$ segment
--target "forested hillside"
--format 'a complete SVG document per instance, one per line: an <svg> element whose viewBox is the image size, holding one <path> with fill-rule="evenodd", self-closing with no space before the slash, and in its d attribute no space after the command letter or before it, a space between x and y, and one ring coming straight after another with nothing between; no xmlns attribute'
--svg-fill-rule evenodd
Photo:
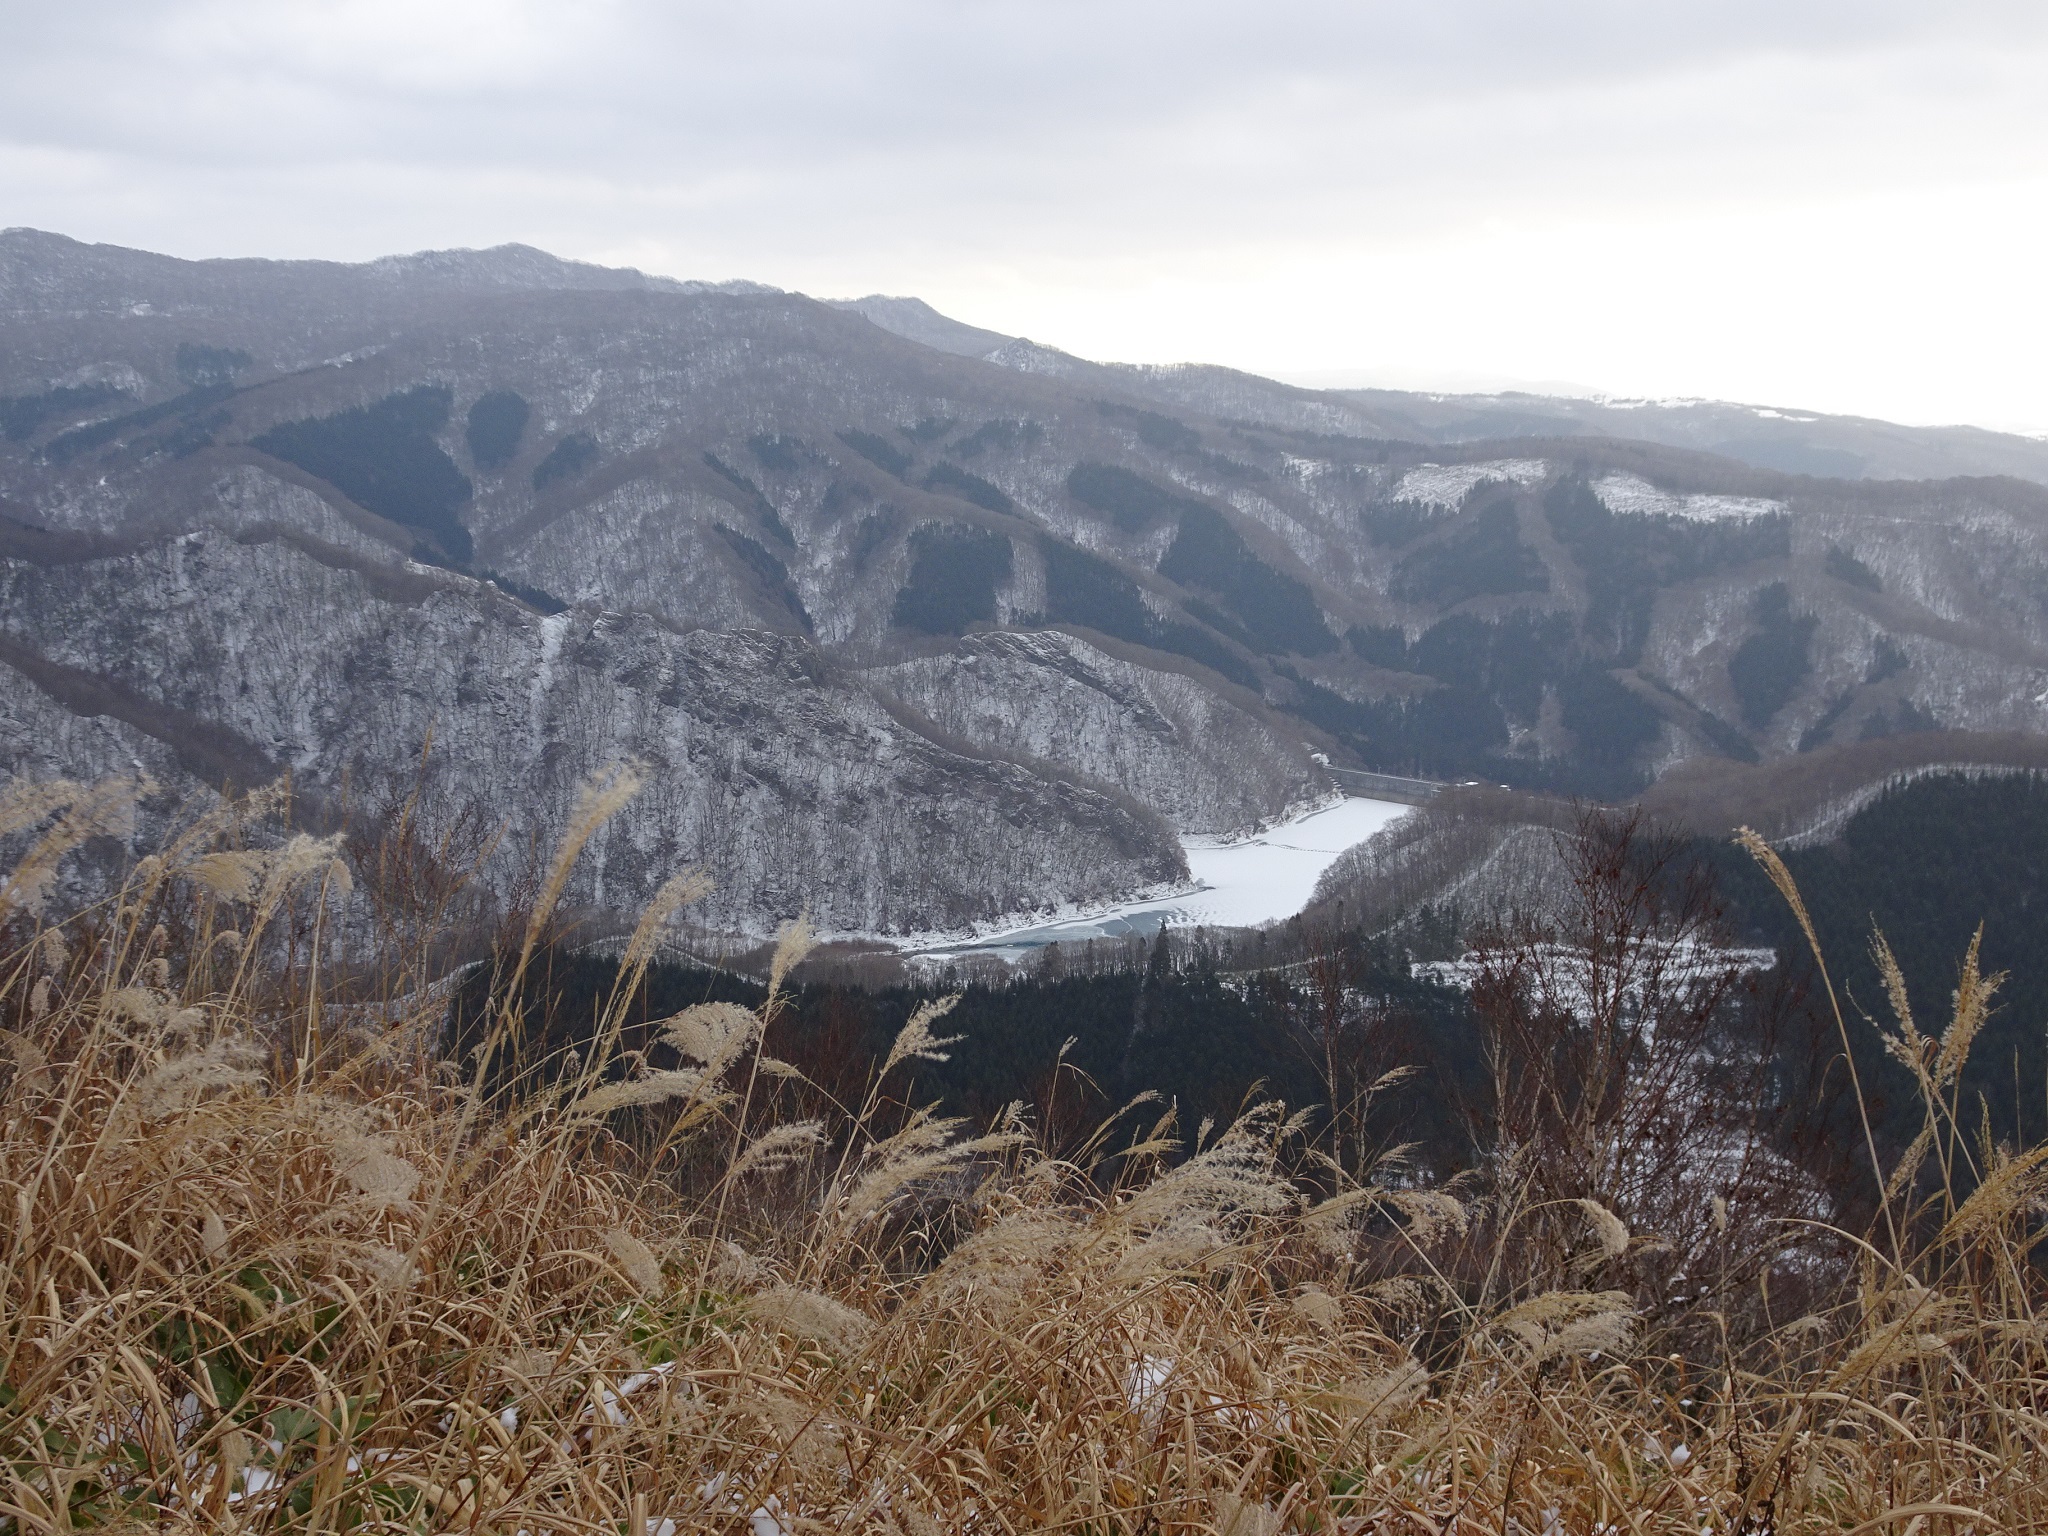
<svg viewBox="0 0 2048 1536"><path fill-rule="evenodd" d="M2026 771L1976 775L1938 774L1895 786L1852 817L1828 840L1783 851L1818 933L1834 985L1858 1026L1859 1067L1894 1135L1917 1132L1917 1093L1911 1074L1885 1054L1866 1018L1894 1031L1899 1024L1872 942L1880 933L1896 959L1915 1026L1924 1032L1947 1021L1965 958L1975 943L1979 970L2005 976L1979 1034L1963 1084L1966 1099L1981 1105L1996 1136L2016 1142L2048 1133L2048 777ZM1807 943L1792 913L1746 856L1723 845L1717 863L1739 932L1772 944L1796 970L1810 965Z"/></svg>
<svg viewBox="0 0 2048 1536"><path fill-rule="evenodd" d="M1276 938L1138 947L1133 967L1045 966L1025 987L863 992L797 979L818 953L800 921L761 949L758 978L651 962L704 883L667 881L612 961L576 954L560 895L630 796L601 781L541 870L529 905L461 967L463 897L403 815L355 837L292 834L281 793L186 809L87 911L48 902L55 878L136 812L134 784L11 783L0 797L0 1166L17 1176L0 1289L6 1520L18 1530L233 1529L967 1529L1454 1529L1477 1506L1513 1530L1633 1528L1673 1536L1712 1526L1863 1532L1938 1519L1959 1532L2042 1524L2041 1143L2000 1143L1952 1079L1977 1061L1972 1000L1931 1019L1916 1106L1887 1105L1867 1138L1829 1050L1798 1052L1799 999L1716 957L1705 892L1624 818L1592 818L1564 856L1577 899L1485 951L1459 997L1401 979L1393 953L1299 925L1283 965ZM378 922L349 922L351 890L369 892Z"/></svg>
<svg viewBox="0 0 2048 1536"><path fill-rule="evenodd" d="M979 357L906 339L849 310L739 284L717 290L564 263L518 247L367 264L188 263L17 230L0 237L0 556L10 597L0 628L0 769L53 774L137 760L185 785L291 774L309 796L407 781L431 735L448 815L488 804L528 849L567 817L569 787L621 751L642 760L663 811L582 894L631 905L666 851L716 864L730 921L758 932L808 906L849 930L949 927L986 911L1123 895L1181 874L1170 833L1236 831L1329 791L1317 761L1620 799L1686 760L1768 761L1929 728L2039 732L2048 722L2048 489L2013 479L1824 480L1663 446L1580 435L1447 444L1405 440L1394 417L1252 379L1094 365L1018 341ZM696 702L760 666L810 726L798 735ZM834 850L834 816L888 847L856 874ZM544 763L535 793L506 798L491 764Z"/></svg>
<svg viewBox="0 0 2048 1536"><path fill-rule="evenodd" d="M1911 1016L1923 1032L1949 1016L1965 958L1982 935L1976 961L1981 974L2005 977L1976 1039L1961 1091L2001 1139L2020 1140L2048 1127L2048 775L2037 768L1965 761L1925 764L1879 778L1808 820L1815 831L1779 844L1818 937L1880 1132L1903 1145L1918 1131L1918 1091L1910 1073L1884 1049L1880 1032L1899 1029L1894 1004L1872 945L1881 933L1897 960ZM1310 930L1368 938L1424 962L1452 959L1501 934L1553 923L1579 899L1571 859L1590 809L1495 791L1463 791L1397 824L1333 864L1304 920ZM1824 1036L1823 1058L1840 1048L1808 937L1782 895L1725 827L1651 816L1643 829L1671 841L1673 868L1695 867L1711 878L1722 943L1768 946L1803 1015L1823 1022L1787 1035L1808 1044ZM1775 809L1761 786L1753 791L1763 810Z"/></svg>

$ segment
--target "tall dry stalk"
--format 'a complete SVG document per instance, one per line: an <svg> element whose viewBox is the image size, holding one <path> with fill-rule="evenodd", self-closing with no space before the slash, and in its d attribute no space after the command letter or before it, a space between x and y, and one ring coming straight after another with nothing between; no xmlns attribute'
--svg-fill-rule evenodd
<svg viewBox="0 0 2048 1536"><path fill-rule="evenodd" d="M883 1122L884 1082L843 1114L767 1125L762 1014L708 1006L664 1022L681 1067L608 1055L609 1010L577 1071L524 1099L486 1094L485 1062L439 1063L404 1045L439 1028L440 1003L359 1013L300 941L339 899L335 851L262 833L262 803L200 816L97 908L64 919L13 917L0 966L0 1211L0 1534L131 1526L290 1530L1100 1532L1990 1532L2048 1524L2048 1350L2034 1250L2048 1181L2042 1149L1979 1149L1975 1189L1936 1200L1918 1183L1899 1249L1864 1242L1827 1304L1775 1324L1747 1353L1647 1354L1636 1301L1603 1271L1646 1240L1591 1188L1564 1192L1588 1259L1570 1284L1517 1284L1456 1310L1455 1335L1415 1353L1491 1189L1304 1185L1290 1162L1307 1122L1267 1105L1187 1148L1171 1120L1097 1137L1086 1165L1054 1157L1021 1107L984 1132L915 1113ZM927 1014L885 1068L946 1048ZM21 825L44 839L60 810L46 804ZM521 1000L501 993L492 1016L512 1030ZM635 1116L666 1114L659 1137L637 1136ZM1394 1236L1407 1264L1367 1263ZM1787 1225L1770 1242L1798 1250L1805 1228Z"/></svg>

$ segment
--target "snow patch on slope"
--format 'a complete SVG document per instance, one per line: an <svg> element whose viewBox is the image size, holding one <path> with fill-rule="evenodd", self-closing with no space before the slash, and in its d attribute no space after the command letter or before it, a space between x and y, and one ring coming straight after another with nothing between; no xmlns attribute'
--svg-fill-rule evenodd
<svg viewBox="0 0 2048 1536"><path fill-rule="evenodd" d="M1602 477L1592 485L1595 493L1613 514L1627 516L1674 516L1698 521L1745 520L1786 512L1785 504L1773 499L1699 494L1683 495L1665 491L1638 477L1621 472Z"/></svg>
<svg viewBox="0 0 2048 1536"><path fill-rule="evenodd" d="M543 744L546 697L552 683L571 615L567 611L542 617L538 622L539 646L529 697L529 716L532 738L536 749Z"/></svg>
<svg viewBox="0 0 2048 1536"><path fill-rule="evenodd" d="M1490 481L1507 481L1524 485L1536 483L1546 476L1548 466L1542 459L1513 459L1456 465L1422 464L1408 470L1392 490L1391 499L1456 509L1475 486Z"/></svg>
<svg viewBox="0 0 2048 1536"><path fill-rule="evenodd" d="M986 361L1022 373L1058 377L1074 372L1077 361L1067 354L1035 343L1025 338L1019 338L989 351L985 356Z"/></svg>

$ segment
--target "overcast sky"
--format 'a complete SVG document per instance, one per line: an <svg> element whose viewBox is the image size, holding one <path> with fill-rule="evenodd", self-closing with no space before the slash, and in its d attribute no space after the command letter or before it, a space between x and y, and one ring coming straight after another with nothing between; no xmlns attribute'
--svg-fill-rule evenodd
<svg viewBox="0 0 2048 1536"><path fill-rule="evenodd" d="M0 221L186 255L369 256L505 240L681 276L743 276L823 296L914 292L959 318L1108 360L1223 362L1305 381L1458 387L1553 381L1620 395L1689 395L2048 432L2048 11L2042 0L1258 0L863 0L589 0L0 0Z"/></svg>

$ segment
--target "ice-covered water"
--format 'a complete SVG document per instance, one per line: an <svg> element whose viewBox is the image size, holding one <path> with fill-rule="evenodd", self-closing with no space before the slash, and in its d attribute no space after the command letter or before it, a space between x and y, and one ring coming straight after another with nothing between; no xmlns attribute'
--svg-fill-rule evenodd
<svg viewBox="0 0 2048 1536"><path fill-rule="evenodd" d="M1024 925L925 952L938 957L988 952L1014 960L1053 942L1068 944L1156 932L1162 925L1248 927L1289 917L1305 908L1322 873L1345 850L1363 841L1411 810L1406 804L1350 797L1250 836L1233 839L1192 836L1181 839L1197 890L1177 895L1121 904L1091 915Z"/></svg>

